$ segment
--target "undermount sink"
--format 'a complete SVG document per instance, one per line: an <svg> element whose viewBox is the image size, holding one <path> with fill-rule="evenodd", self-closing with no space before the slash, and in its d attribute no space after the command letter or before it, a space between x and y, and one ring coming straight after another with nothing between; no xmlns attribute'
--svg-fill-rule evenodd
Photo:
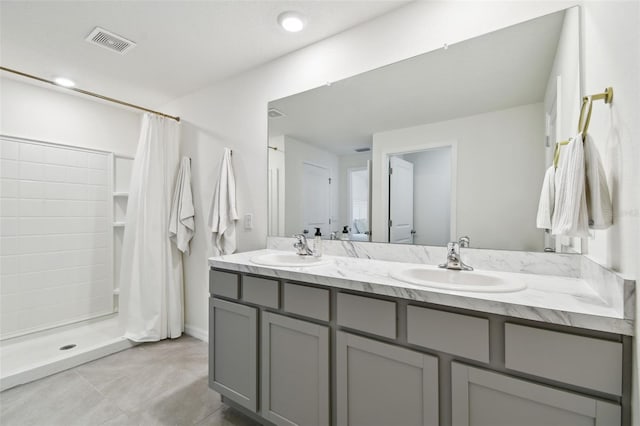
<svg viewBox="0 0 640 426"><path fill-rule="evenodd" d="M253 257L249 260L253 263L264 266L297 267L306 267L323 265L329 263L329 260L321 257L306 256L298 255L294 253L270 253Z"/></svg>
<svg viewBox="0 0 640 426"><path fill-rule="evenodd" d="M398 280L417 285L450 290L480 292L512 292L522 290L526 288L526 283L517 277L512 277L506 278L494 273L484 271L480 272L476 271L460 271L456 270L440 269L433 267L411 267L390 273L392 277Z"/></svg>

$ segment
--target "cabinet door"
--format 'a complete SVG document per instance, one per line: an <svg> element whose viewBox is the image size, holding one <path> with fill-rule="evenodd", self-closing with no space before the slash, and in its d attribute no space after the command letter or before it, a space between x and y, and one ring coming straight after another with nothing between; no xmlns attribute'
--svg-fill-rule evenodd
<svg viewBox="0 0 640 426"><path fill-rule="evenodd" d="M262 318L262 358L261 362L262 382L262 415L271 422L280 425L289 425L320 426L329 424L329 331L328 327L286 317L264 311Z"/></svg>
<svg viewBox="0 0 640 426"><path fill-rule="evenodd" d="M543 425L574 426L583 425L612 426L621 424L621 407L615 404L533 383L496 373L456 363L452 363L452 426L513 426L538 426Z"/></svg>
<svg viewBox="0 0 640 426"><path fill-rule="evenodd" d="M257 309L251 307L214 298L210 298L209 349L209 383L211 388L239 404L253 411L257 410Z"/></svg>
<svg viewBox="0 0 640 426"><path fill-rule="evenodd" d="M336 366L337 374L337 417L338 425L362 426L417 425L438 425L438 361L436 357L338 331L336 348L337 354Z"/></svg>

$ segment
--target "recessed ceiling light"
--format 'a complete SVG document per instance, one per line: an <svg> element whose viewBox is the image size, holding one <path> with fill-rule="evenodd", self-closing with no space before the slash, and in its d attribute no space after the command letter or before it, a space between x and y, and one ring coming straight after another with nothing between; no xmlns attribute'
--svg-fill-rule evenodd
<svg viewBox="0 0 640 426"><path fill-rule="evenodd" d="M278 17L278 22L280 26L284 29L289 32L298 32L302 30L305 25L305 21L301 14L297 12L291 11L281 13Z"/></svg>
<svg viewBox="0 0 640 426"><path fill-rule="evenodd" d="M75 83L71 80L67 78L61 77L57 77L55 78L54 79L54 83L61 86L66 87L74 87L75 85Z"/></svg>

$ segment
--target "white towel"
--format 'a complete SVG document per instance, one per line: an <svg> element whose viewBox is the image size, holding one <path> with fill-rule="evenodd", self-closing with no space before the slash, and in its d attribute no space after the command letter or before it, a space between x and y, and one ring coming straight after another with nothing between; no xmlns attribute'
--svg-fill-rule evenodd
<svg viewBox="0 0 640 426"><path fill-rule="evenodd" d="M182 157L181 164L178 174L174 191L169 223L169 236L179 250L184 253L189 254L189 243L195 233L194 210L191 186L190 159L187 157Z"/></svg>
<svg viewBox="0 0 640 426"><path fill-rule="evenodd" d="M555 168L552 164L546 171L543 182L539 201L536 224L537 224L537 228L548 229L552 229L552 221L551 221L554 210L555 198Z"/></svg>
<svg viewBox="0 0 640 426"><path fill-rule="evenodd" d="M602 164L601 159L596 146L589 134L587 134L584 143L585 166L586 178L586 198L588 213L588 219L589 227L593 229L605 229L612 225L613 219L612 205L608 186L605 173Z"/></svg>
<svg viewBox="0 0 640 426"><path fill-rule="evenodd" d="M552 219L552 234L583 238L588 236L588 219L585 189L585 170L584 151L582 139L583 135L579 134L561 150L559 163L556 172L555 204Z"/></svg>
<svg viewBox="0 0 640 426"><path fill-rule="evenodd" d="M236 208L236 193L235 180L231 160L231 149L225 148L222 161L220 167L220 172L218 180L213 196L208 221L209 228L213 234L213 241L214 255L219 255L230 254L236 251L235 223L239 218Z"/></svg>

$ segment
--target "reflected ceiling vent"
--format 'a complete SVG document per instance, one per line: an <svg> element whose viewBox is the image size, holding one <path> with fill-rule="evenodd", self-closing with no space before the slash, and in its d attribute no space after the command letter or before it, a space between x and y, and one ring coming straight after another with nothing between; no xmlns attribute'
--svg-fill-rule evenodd
<svg viewBox="0 0 640 426"><path fill-rule="evenodd" d="M277 118L284 117L287 115L275 108L269 108L268 111L268 117L271 118Z"/></svg>
<svg viewBox="0 0 640 426"><path fill-rule="evenodd" d="M135 47L136 43L99 27L97 27L84 39L88 42L107 49L117 53L124 54Z"/></svg>
<svg viewBox="0 0 640 426"><path fill-rule="evenodd" d="M371 149L370 147L364 147L362 148L358 148L354 149L356 153L357 152L360 153L364 152L368 152L372 150Z"/></svg>

